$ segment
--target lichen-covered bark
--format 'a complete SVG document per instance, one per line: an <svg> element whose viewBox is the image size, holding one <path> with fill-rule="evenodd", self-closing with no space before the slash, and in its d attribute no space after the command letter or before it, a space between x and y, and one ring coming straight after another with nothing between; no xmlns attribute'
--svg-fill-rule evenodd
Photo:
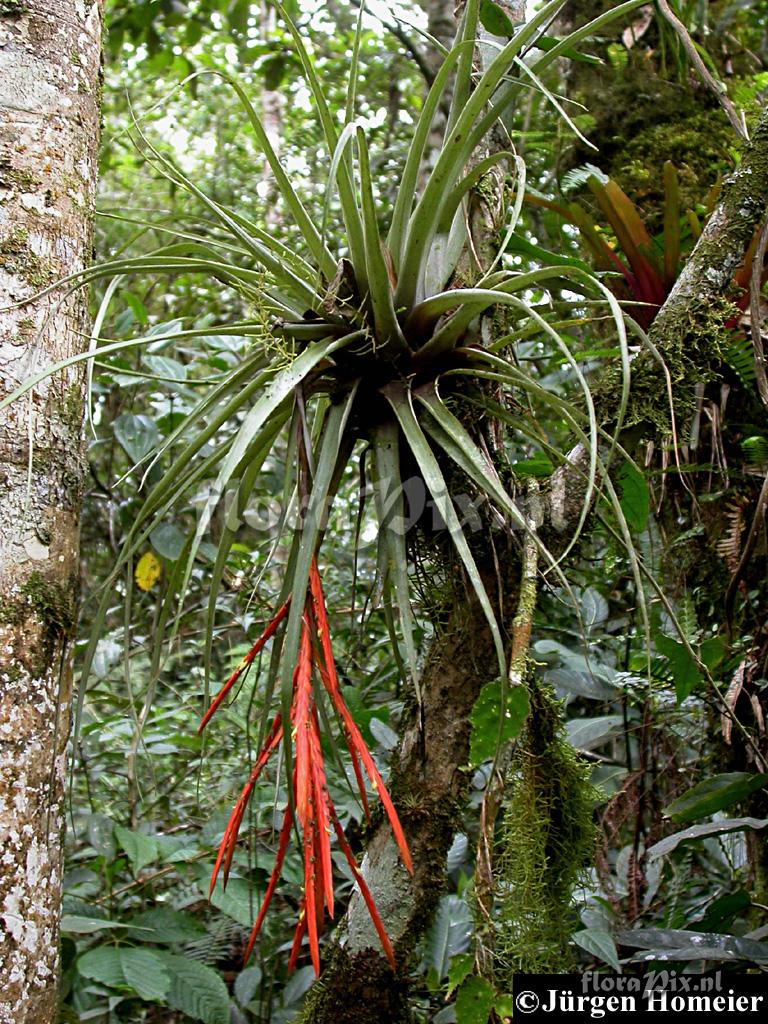
<svg viewBox="0 0 768 1024"><path fill-rule="evenodd" d="M82 438L83 374L73 370L55 375L0 415L0 1024L51 1024L57 1019L58 923L61 894L61 840L64 823L63 790L71 676L69 656L78 576L78 516L84 465ZM0 4L0 395L5 396L30 375L82 348L86 308L83 296L34 295L57 278L82 269L89 255L99 127L99 89L102 0L27 0L23 4Z"/></svg>

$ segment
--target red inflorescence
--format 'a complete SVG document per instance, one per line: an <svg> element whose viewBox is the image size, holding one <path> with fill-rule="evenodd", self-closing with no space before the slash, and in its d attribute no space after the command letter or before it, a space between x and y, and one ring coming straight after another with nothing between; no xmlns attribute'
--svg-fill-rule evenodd
<svg viewBox="0 0 768 1024"><path fill-rule="evenodd" d="M313 676L316 672L341 722L366 816L370 814L361 765L382 802L407 871L413 872L411 857L398 815L368 748L343 699L333 657L327 614L317 563L313 559L304 608L300 646L293 677L293 690L290 717L293 763L292 790L296 819L302 840L304 877L299 916L289 961L289 970L295 965L305 933L308 937L311 959L316 974L320 974L319 935L327 912L331 919L334 913L331 844L332 830L356 880L390 964L395 967L393 950L372 896L358 868L328 793L313 686ZM210 886L211 894L221 870L225 887L243 818L256 783L271 754L285 738L282 719L278 713L230 817L217 855ZM281 607L235 671L224 684L199 725L201 732L236 682L278 628L289 610L290 599ZM249 958L281 873L292 825L291 807L286 806L273 870L245 952L245 961Z"/></svg>

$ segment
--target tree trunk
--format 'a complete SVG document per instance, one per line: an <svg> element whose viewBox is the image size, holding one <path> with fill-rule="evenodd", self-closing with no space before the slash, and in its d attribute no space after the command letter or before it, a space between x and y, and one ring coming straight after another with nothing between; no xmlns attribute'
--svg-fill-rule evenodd
<svg viewBox="0 0 768 1024"><path fill-rule="evenodd" d="M82 434L84 383L82 372L70 369L45 380L31 394L0 413L0 799L0 1024L53 1024L58 1015L59 934L64 816L65 745L68 731L71 684L71 650L78 576L78 518L85 461ZM99 129L102 0L3 0L0 4L0 362L5 394L41 369L82 349L87 307L82 292L61 300L59 291L37 299L36 294L59 277L82 270L90 254Z"/></svg>

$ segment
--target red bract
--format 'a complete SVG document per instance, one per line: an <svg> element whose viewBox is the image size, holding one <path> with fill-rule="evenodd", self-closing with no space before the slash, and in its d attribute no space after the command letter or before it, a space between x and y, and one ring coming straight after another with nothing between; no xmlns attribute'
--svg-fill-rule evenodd
<svg viewBox="0 0 768 1024"><path fill-rule="evenodd" d="M295 965L305 933L308 937L311 960L316 974L320 972L319 936L327 913L333 919L334 903L331 851L331 830L335 831L339 845L347 860L391 966L395 967L393 950L372 896L359 870L328 793L313 684L314 675L318 676L340 720L366 815L370 815L360 763L382 801L406 869L414 872L405 836L395 809L368 748L343 699L334 661L325 603L317 563L313 559L305 602L299 651L294 671L290 720L293 749L292 798L302 846L304 876L299 915L289 961L289 970ZM258 778L272 753L285 738L281 714L277 715L227 824L214 867L210 887L211 894L221 870L225 887L244 814ZM281 874L293 819L291 805L285 808L273 870L245 952L245 961L249 958ZM200 723L203 729L247 666L276 631L288 612L290 599L279 610L234 673L227 680Z"/></svg>

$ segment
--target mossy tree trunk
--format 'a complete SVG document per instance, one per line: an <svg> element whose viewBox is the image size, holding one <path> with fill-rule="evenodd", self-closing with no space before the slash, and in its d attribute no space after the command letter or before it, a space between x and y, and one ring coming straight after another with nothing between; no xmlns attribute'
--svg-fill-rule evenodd
<svg viewBox="0 0 768 1024"><path fill-rule="evenodd" d="M78 578L78 516L85 462L82 434L84 383L80 370L57 374L35 388L31 398L14 404L0 414L0 852L0 1024L53 1024L58 1018L59 931L64 815L65 745L68 731L71 682L71 648ZM4 395L41 368L81 350L87 309L82 293L61 300L61 292L35 299L38 292L59 277L82 270L90 254L99 129L102 0L27 0L0 3L0 368Z"/></svg>

